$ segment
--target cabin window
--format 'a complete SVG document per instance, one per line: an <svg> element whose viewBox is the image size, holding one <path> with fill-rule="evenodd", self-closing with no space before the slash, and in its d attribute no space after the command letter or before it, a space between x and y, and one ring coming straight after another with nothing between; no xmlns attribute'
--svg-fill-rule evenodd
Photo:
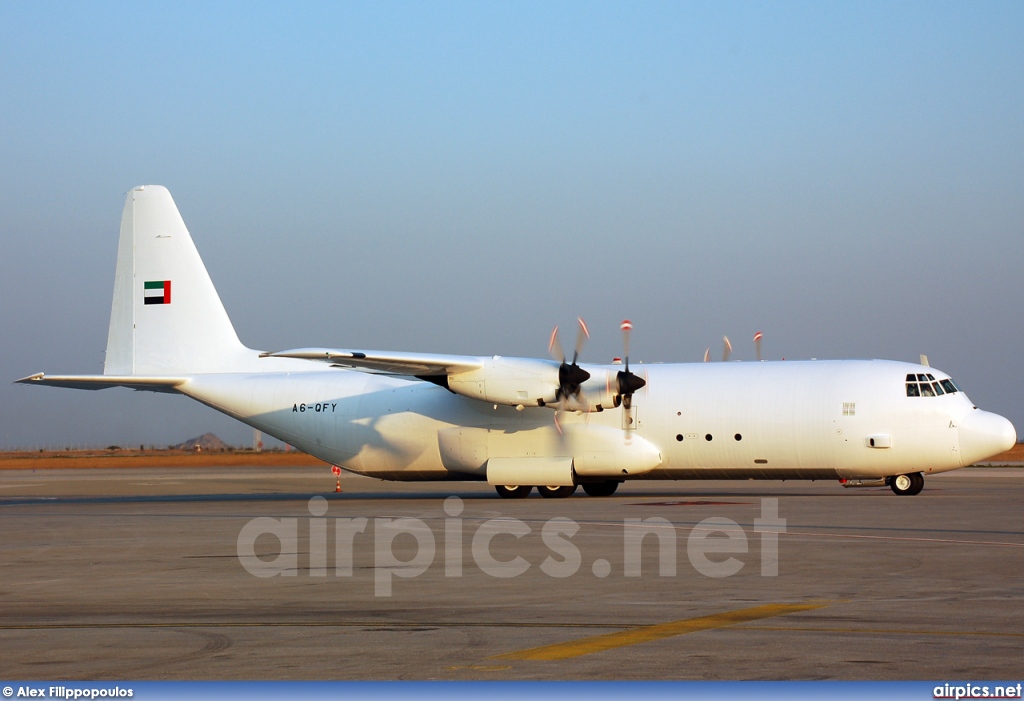
<svg viewBox="0 0 1024 701"><path fill-rule="evenodd" d="M908 397L916 397L920 395L917 383L910 383L908 382L906 386L906 392Z"/></svg>
<svg viewBox="0 0 1024 701"><path fill-rule="evenodd" d="M920 383L921 396L935 396L935 393L930 383Z"/></svg>
<svg viewBox="0 0 1024 701"><path fill-rule="evenodd" d="M942 386L946 392L951 394L957 391L957 389L951 380L946 379L941 381Z"/></svg>

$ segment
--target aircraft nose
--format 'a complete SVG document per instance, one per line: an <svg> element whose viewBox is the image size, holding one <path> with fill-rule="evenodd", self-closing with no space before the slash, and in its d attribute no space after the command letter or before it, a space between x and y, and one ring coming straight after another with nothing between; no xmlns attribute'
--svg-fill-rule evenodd
<svg viewBox="0 0 1024 701"><path fill-rule="evenodd" d="M959 435L961 459L965 467L1003 452L1010 450L1016 441L1016 432L1011 422L1000 415L980 410L973 410L959 424Z"/></svg>

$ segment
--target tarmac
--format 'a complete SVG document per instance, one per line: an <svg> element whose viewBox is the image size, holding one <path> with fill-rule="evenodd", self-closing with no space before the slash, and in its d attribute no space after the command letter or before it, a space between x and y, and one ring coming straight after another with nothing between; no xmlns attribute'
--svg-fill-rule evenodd
<svg viewBox="0 0 1024 701"><path fill-rule="evenodd" d="M959 680L1024 678L1024 468L971 468L929 477L920 496L898 497L887 488L845 489L835 482L627 482L613 497L553 499L502 500L484 483L389 483L346 474L337 482L326 468L245 468L0 471L0 678L49 680L296 679L792 680L797 679Z"/></svg>

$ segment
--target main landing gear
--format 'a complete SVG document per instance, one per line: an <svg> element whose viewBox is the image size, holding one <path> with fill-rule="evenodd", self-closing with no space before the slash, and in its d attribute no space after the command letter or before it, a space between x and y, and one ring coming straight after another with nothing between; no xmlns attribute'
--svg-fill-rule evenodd
<svg viewBox="0 0 1024 701"><path fill-rule="evenodd" d="M617 481L605 481L607 482L590 483L586 483L582 485L586 494L593 497L607 497L613 495L620 483Z"/></svg>
<svg viewBox="0 0 1024 701"><path fill-rule="evenodd" d="M572 495L576 491L577 487L575 484L570 486L538 486L537 489L541 496L545 498L566 498Z"/></svg>
<svg viewBox="0 0 1024 701"><path fill-rule="evenodd" d="M583 489L587 495L595 497L604 497L611 496L616 490L620 482L616 481L605 481L607 482L587 483L583 484ZM533 486L506 485L496 485L495 488L499 496L506 499L519 499L527 497L533 489ZM577 491L577 485L570 486L537 486L538 491L543 498L567 498Z"/></svg>
<svg viewBox="0 0 1024 701"><path fill-rule="evenodd" d="M889 486L896 495L914 495L918 494L922 491L924 484L924 477L922 473L921 472L894 476L888 479Z"/></svg>
<svg viewBox="0 0 1024 701"><path fill-rule="evenodd" d="M496 485L495 488L500 497L507 499L520 499L525 498L529 495L533 488L532 486L516 486L508 485L504 486L500 485Z"/></svg>

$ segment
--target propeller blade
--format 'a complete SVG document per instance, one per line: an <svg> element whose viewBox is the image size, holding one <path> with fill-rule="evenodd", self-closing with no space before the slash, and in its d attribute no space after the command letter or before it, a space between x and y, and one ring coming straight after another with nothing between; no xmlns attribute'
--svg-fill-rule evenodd
<svg viewBox="0 0 1024 701"><path fill-rule="evenodd" d="M707 363L709 360L710 347L708 347L705 352L703 358L703 362Z"/></svg>
<svg viewBox="0 0 1024 701"><path fill-rule="evenodd" d="M633 327L632 322L627 319L620 324L620 328L623 333L624 359L627 372L628 371L630 347L630 337Z"/></svg>
<svg viewBox="0 0 1024 701"><path fill-rule="evenodd" d="M723 336L723 356L722 358L723 362L727 361L731 355L733 351L732 345L727 336Z"/></svg>
<svg viewBox="0 0 1024 701"><path fill-rule="evenodd" d="M757 361L762 361L762 350L761 343L763 335L762 332L759 331L754 334L753 340L755 345Z"/></svg>
<svg viewBox="0 0 1024 701"><path fill-rule="evenodd" d="M558 335L559 328L556 324L551 334L549 341L548 352L555 359L562 363L565 361L565 356Z"/></svg>
<svg viewBox="0 0 1024 701"><path fill-rule="evenodd" d="M618 393L621 398L624 409L628 410L631 406L632 394L646 385L646 381L629 370L629 340L633 325L629 320L624 320L619 327L623 331L625 369L617 373L617 379Z"/></svg>
<svg viewBox="0 0 1024 701"><path fill-rule="evenodd" d="M577 321L579 325L573 359L573 364L575 365L585 343L590 337L589 331L582 317L578 317Z"/></svg>
<svg viewBox="0 0 1024 701"><path fill-rule="evenodd" d="M583 319L578 317L579 329L572 363L567 363L564 352L558 337L558 326L555 327L549 340L549 353L560 362L558 373L558 381L559 385L555 396L560 405L560 410L565 410L565 401L570 397L579 397L581 385L591 377L590 373L580 367L577 363L579 355L586 340L589 336L589 332Z"/></svg>

